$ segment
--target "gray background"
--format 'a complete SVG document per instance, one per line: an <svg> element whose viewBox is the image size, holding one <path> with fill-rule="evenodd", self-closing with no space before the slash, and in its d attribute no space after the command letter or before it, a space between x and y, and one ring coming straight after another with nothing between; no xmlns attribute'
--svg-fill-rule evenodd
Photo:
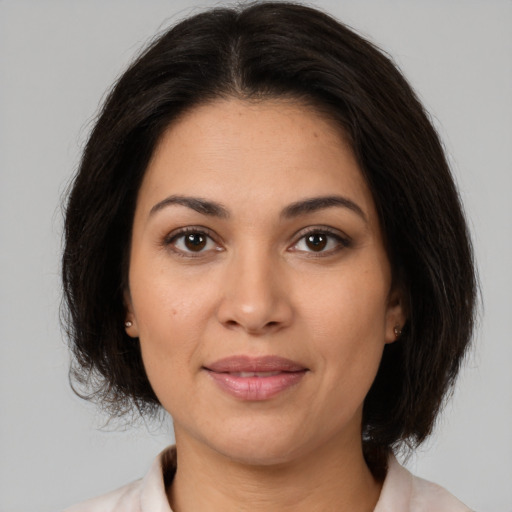
<svg viewBox="0 0 512 512"><path fill-rule="evenodd" d="M74 397L67 383L68 352L58 323L59 293L59 258L62 220L59 206L101 97L133 56L154 33L186 15L214 2L139 0L82 1L0 0L0 270L1 274L0 345L0 508L1 512L55 511L76 501L110 490L142 475L152 459L172 438L169 425L150 425L122 431L97 430L106 422L93 408ZM474 348L453 396L438 424L434 437L407 463L415 473L442 484L473 508L489 512L512 511L512 353L511 334L512 244L512 1L508 0L424 1L398 0L348 1L313 1L374 40L393 55L423 99L443 137L467 210L479 263L485 309L482 314Z"/></svg>

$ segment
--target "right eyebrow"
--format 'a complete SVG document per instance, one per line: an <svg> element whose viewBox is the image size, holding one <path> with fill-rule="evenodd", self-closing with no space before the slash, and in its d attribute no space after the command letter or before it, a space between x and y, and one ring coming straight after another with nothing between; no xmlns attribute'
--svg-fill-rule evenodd
<svg viewBox="0 0 512 512"><path fill-rule="evenodd" d="M151 209L148 216L151 216L157 212L171 205L179 205L187 207L200 213L205 215L217 217L225 219L229 217L229 212L222 204L201 198L181 195L172 195L155 204Z"/></svg>

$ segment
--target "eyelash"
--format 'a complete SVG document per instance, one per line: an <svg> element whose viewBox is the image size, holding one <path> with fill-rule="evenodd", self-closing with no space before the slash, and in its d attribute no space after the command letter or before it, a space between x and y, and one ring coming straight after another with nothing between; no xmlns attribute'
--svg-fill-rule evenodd
<svg viewBox="0 0 512 512"><path fill-rule="evenodd" d="M296 235L297 241L293 244L292 248L296 248L299 243L303 241L306 243L307 238L315 235L326 236L327 240L326 244L329 244L329 241L333 240L336 242L336 246L327 250L315 251L303 251L299 249L291 249L293 250L303 252L309 256L307 257L326 257L335 254L344 249L348 248L353 244L350 238L342 234L338 231L328 227L315 227L313 228L307 228L301 231Z"/></svg>
<svg viewBox="0 0 512 512"><path fill-rule="evenodd" d="M181 257L187 257L191 258L204 256L205 252L208 252L202 250L197 252L178 248L177 245L178 240L182 239L184 240L187 235L199 235L206 238L206 244L213 242L216 246L217 251L223 250L219 246L210 230L206 228L198 226L196 227L190 226L188 227L182 228L168 235L165 239L163 245L172 249L175 254Z"/></svg>
<svg viewBox="0 0 512 512"><path fill-rule="evenodd" d="M289 250L293 252L302 252L308 255L308 257L325 257L336 253L352 245L351 239L342 235L337 231L327 227L316 227L312 228L306 228L295 235L295 241ZM181 257L195 258L203 256L211 250L202 250L196 251L188 250L177 247L177 243L180 239L184 240L187 235L198 235L206 238L205 247L212 241L216 246L214 250L221 252L222 250L209 228L189 226L178 230L168 235L165 239L163 245L172 249L175 254ZM304 241L308 238L315 235L327 237L326 245L333 240L336 242L336 247L320 251L296 249L300 242Z"/></svg>

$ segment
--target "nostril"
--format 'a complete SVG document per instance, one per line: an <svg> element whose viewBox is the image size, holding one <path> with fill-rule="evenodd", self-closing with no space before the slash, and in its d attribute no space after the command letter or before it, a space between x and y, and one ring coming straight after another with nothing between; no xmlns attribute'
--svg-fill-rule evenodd
<svg viewBox="0 0 512 512"><path fill-rule="evenodd" d="M262 290L244 285L237 288L237 293L243 295L230 294L222 298L215 313L217 319L223 327L232 331L241 329L252 335L261 335L274 333L290 324L293 316L291 304L285 295L274 291L272 295L266 288Z"/></svg>
<svg viewBox="0 0 512 512"><path fill-rule="evenodd" d="M237 328L242 327L251 333L260 333L266 332L270 330L273 330L279 327L281 323L278 321L272 321L268 322L261 326L245 325L233 319L231 319L224 322L224 326L229 329L233 329Z"/></svg>

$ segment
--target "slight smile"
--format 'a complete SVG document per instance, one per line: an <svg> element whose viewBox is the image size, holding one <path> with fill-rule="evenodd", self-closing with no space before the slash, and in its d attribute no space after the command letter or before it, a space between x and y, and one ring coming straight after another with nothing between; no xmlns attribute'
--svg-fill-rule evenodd
<svg viewBox="0 0 512 512"><path fill-rule="evenodd" d="M203 367L208 374L223 391L239 399L250 401L261 401L269 399L299 383L309 369L300 364L290 360L276 356L253 357L247 356L232 356L214 362Z"/></svg>

